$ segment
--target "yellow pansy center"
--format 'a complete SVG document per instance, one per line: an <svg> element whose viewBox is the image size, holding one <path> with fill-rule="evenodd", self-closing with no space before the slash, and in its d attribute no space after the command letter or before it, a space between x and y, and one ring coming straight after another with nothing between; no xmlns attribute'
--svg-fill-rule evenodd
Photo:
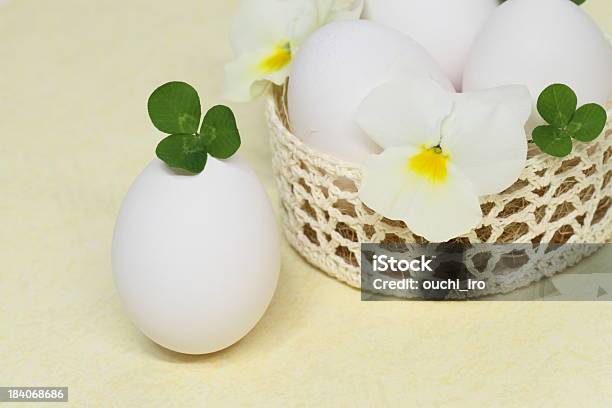
<svg viewBox="0 0 612 408"><path fill-rule="evenodd" d="M259 70L266 74L278 71L286 67L290 63L292 58L291 47L289 42L281 42L274 47L273 51L259 62L258 66Z"/></svg>
<svg viewBox="0 0 612 408"><path fill-rule="evenodd" d="M445 154L441 148L436 146L431 148L422 147L420 152L408 159L407 170L415 173L419 176L424 178L434 184L443 183L447 180L448 176L447 163L449 159L449 155Z"/></svg>

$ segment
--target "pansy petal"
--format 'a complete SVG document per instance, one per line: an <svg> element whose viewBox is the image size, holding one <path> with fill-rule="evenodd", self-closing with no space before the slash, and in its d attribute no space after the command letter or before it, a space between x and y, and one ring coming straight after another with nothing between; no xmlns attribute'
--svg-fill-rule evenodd
<svg viewBox="0 0 612 408"><path fill-rule="evenodd" d="M247 102L260 95L267 89L270 81L279 84L283 83L288 74L288 70L286 69L274 72L265 72L258 68L257 61L261 61L265 56L265 50L257 52L246 54L225 66L225 73L222 93L224 98L236 102Z"/></svg>
<svg viewBox="0 0 612 408"><path fill-rule="evenodd" d="M406 204L410 199L410 195L413 188L413 179L406 176L406 169L409 158L420 152L418 148L407 146L386 149L382 154L369 156L365 162L362 181L359 193L360 199L373 210L390 219L400 219L404 217Z"/></svg>
<svg viewBox="0 0 612 408"><path fill-rule="evenodd" d="M453 165L449 163L448 170L448 178L444 184L433 184L421 178L417 180L414 190L411 195L410 203L406 208L403 220L411 231L431 242L438 243L445 242L469 232L480 224L482 217L482 212L477 194L471 181Z"/></svg>
<svg viewBox="0 0 612 408"><path fill-rule="evenodd" d="M319 21L320 25L323 25L333 21L350 20L359 19L363 11L364 5L364 0L317 0L319 11Z"/></svg>
<svg viewBox="0 0 612 408"><path fill-rule="evenodd" d="M451 161L471 180L479 196L498 193L509 187L518 179L526 164L528 145L524 127L526 114L517 115L519 111L524 113L525 107L520 104L506 104L500 97L498 103L492 103L491 93L484 99L482 94L457 94L453 112L444 122L442 129L442 149L451 156ZM524 100L523 105L531 105L531 101Z"/></svg>
<svg viewBox="0 0 612 408"><path fill-rule="evenodd" d="M467 96L474 100L479 100L483 103L489 105L502 105L511 110L517 115L517 119L522 123L526 123L532 114L533 110L533 100L528 88L522 85L508 85L479 91L475 91L465 94L460 94L456 97L460 98Z"/></svg>
<svg viewBox="0 0 612 408"><path fill-rule="evenodd" d="M363 180L359 193L360 198L368 207L387 218L394 220L402 220L414 233L423 237L432 242L444 242L468 232L479 224L482 218L482 214L477 196L472 184L456 167L449 163L446 180L440 183L434 183L410 171L407 167L408 160L420 151L410 147L389 148L377 156L371 156L365 164Z"/></svg>
<svg viewBox="0 0 612 408"><path fill-rule="evenodd" d="M316 28L318 17L316 7L311 0L243 0L240 4L236 15L233 21L231 37L235 52L239 55L263 48L270 47L283 41L295 41L294 36L300 37L299 42L303 41L308 34Z"/></svg>
<svg viewBox="0 0 612 408"><path fill-rule="evenodd" d="M366 97L358 109L356 118L359 125L376 143L385 148L410 145L416 147L424 145L431 147L439 144L441 123L450 114L453 105L452 96L433 80L423 77L415 77L390 81L375 89Z"/></svg>
<svg viewBox="0 0 612 408"><path fill-rule="evenodd" d="M254 53L244 55L232 62L228 63L225 67L225 73L222 93L224 98L236 102L247 102L257 95L252 94L252 86L259 79L257 74L253 69L253 62L257 56Z"/></svg>
<svg viewBox="0 0 612 408"><path fill-rule="evenodd" d="M335 13L336 0L315 0L315 4L317 8L318 24L321 26L330 22L333 21L333 17Z"/></svg>

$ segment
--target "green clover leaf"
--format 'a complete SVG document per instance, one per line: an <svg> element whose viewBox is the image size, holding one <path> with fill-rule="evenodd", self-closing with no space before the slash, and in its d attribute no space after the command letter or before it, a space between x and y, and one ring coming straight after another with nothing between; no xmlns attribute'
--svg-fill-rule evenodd
<svg viewBox="0 0 612 408"><path fill-rule="evenodd" d="M204 136L207 144L207 150L213 157L221 159L226 159L232 156L239 148L241 144L239 133L234 115L230 108L221 105L217 105L210 109L205 116L200 133Z"/></svg>
<svg viewBox="0 0 612 408"><path fill-rule="evenodd" d="M571 137L583 142L589 142L595 140L602 132L605 127L607 119L607 114L604 108L597 104L588 104L579 108L574 115L570 124L569 127L573 132Z"/></svg>
<svg viewBox="0 0 612 408"><path fill-rule="evenodd" d="M169 134L191 134L196 133L200 122L201 112L200 99L196 90L188 84L181 82L171 82L157 88L150 97L148 103L148 109L149 115L155 127L162 132Z"/></svg>
<svg viewBox="0 0 612 408"><path fill-rule="evenodd" d="M563 157L569 155L572 150L572 143L571 136L567 133L553 126L539 126L533 131L532 138L535 143L543 152L556 157Z"/></svg>
<svg viewBox="0 0 612 408"><path fill-rule="evenodd" d="M198 136L185 134L169 135L159 143L156 149L157 156L169 166L175 168L183 169L195 174L202 172L206 164L208 154L201 140Z"/></svg>
<svg viewBox="0 0 612 408"><path fill-rule="evenodd" d="M540 114L545 121L554 126L560 128L568 125L577 108L577 97L574 91L566 85L560 84L555 84L544 89L539 98L537 104L537 108Z"/></svg>
<svg viewBox="0 0 612 408"><path fill-rule="evenodd" d="M594 140L603 132L607 119L607 113L603 107L593 103L584 105L577 110L577 96L571 88L563 84L553 84L545 89L538 98L537 107L541 116L550 125L537 127L532 134L533 142L544 152L556 157L563 157L569 155L573 148L573 139L583 142L589 142Z"/></svg>
<svg viewBox="0 0 612 408"><path fill-rule="evenodd" d="M201 173L205 168L209 154L218 159L226 159L234 155L241 145L241 140L234 115L230 108L220 105L211 108L206 114L200 128L201 110L200 99L195 89L186 83L180 82L169 82L156 89L150 97L148 103L148 110L150 118L157 129L169 135L160 142L156 149L157 156L169 166L196 174Z"/></svg>

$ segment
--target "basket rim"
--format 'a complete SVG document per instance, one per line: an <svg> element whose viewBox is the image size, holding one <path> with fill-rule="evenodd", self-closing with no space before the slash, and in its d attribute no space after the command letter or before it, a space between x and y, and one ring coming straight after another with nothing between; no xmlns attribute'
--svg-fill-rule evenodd
<svg viewBox="0 0 612 408"><path fill-rule="evenodd" d="M348 161L316 149L300 138L290 129L290 119L286 99L286 95L288 83L288 82L281 86L275 85L270 88L266 95L267 110L271 120L280 125L284 136L288 138L291 143L312 157L316 157L336 167L342 168L344 172L355 172L361 174L363 170L363 164ZM532 167L539 167L553 165L556 160L571 160L576 157L585 150L589 149L602 139L599 138L590 143L583 143L577 144L569 155L562 158L554 157L546 154L540 151L532 144L529 146L525 169ZM612 98L604 106L608 117L608 121L612 120ZM285 119L280 113L284 111ZM279 106L280 101L284 104Z"/></svg>

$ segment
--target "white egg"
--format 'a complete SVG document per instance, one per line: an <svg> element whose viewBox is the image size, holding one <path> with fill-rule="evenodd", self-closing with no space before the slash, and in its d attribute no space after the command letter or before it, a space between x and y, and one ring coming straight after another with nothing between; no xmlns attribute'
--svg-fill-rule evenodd
<svg viewBox="0 0 612 408"><path fill-rule="evenodd" d="M535 102L543 89L554 83L568 84L577 94L580 104L594 102L602 104L612 97L612 48L599 28L581 8L568 0L510 0L498 7L475 40L464 74L464 91L480 90L508 84L522 84L528 87ZM540 121L539 116L534 113L532 123Z"/></svg>
<svg viewBox="0 0 612 408"><path fill-rule="evenodd" d="M276 287L280 265L279 238L274 214L265 192L254 172L239 158L222 161L209 158L204 172L198 175L183 175L177 173L158 160L153 161L134 182L124 201L116 223L112 251L113 270L118 291L128 315L139 329L155 342L169 349L188 354L203 354L217 351L232 345L248 333L261 318L270 302Z"/></svg>
<svg viewBox="0 0 612 408"><path fill-rule="evenodd" d="M297 136L316 149L347 161L362 163L369 154L380 152L380 148L359 128L355 121L356 110L365 97L375 88L392 79L408 75L431 77L447 89L452 90L452 85L432 58L421 46L400 32L372 22L360 20L336 22L325 26L315 32L303 45L293 62L288 91L288 106L292 129Z"/></svg>
<svg viewBox="0 0 612 408"><path fill-rule="evenodd" d="M453 83L457 90L461 89L463 70L473 42L477 34L487 19L499 4L499 0L365 0L364 18L398 29L418 42L433 56Z"/></svg>

